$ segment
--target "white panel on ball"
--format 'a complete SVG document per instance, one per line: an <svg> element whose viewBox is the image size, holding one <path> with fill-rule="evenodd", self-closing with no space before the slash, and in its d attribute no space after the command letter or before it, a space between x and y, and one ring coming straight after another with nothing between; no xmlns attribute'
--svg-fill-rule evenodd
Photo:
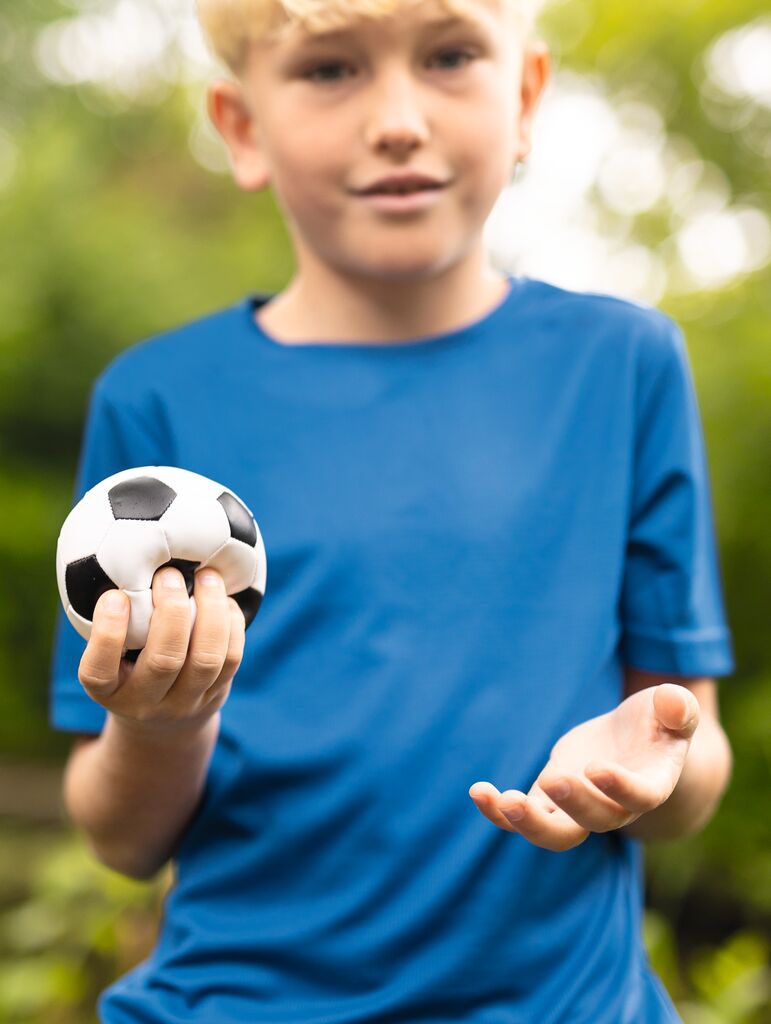
<svg viewBox="0 0 771 1024"><path fill-rule="evenodd" d="M230 535L230 527L224 508L214 497L202 501L199 494L179 494L168 510L161 518L160 522L166 535L168 546L172 557L199 561L205 560L225 544Z"/></svg>
<svg viewBox="0 0 771 1024"><path fill-rule="evenodd" d="M63 606L66 610L69 604L69 598L66 592L65 579L66 563L63 557L61 546L57 543L56 560L56 570L57 582L60 598Z"/></svg>
<svg viewBox="0 0 771 1024"><path fill-rule="evenodd" d="M258 590L264 595L266 590L267 566L266 552L260 530L258 527L255 549L256 561L255 574L250 585Z"/></svg>
<svg viewBox="0 0 771 1024"><path fill-rule="evenodd" d="M227 594L237 593L249 586L254 575L256 554L253 548L241 541L231 537L225 544L202 564L217 570L223 577Z"/></svg>
<svg viewBox="0 0 771 1024"><path fill-rule="evenodd" d="M133 650L143 648L146 644L149 627L154 607L152 597L152 591L147 589L127 592L131 605L129 623L125 645L126 649Z"/></svg>
<svg viewBox="0 0 771 1024"><path fill-rule="evenodd" d="M70 622L76 630L87 642L90 638L92 627L92 622L85 619L76 612L69 603L66 606L66 613Z"/></svg>
<svg viewBox="0 0 771 1024"><path fill-rule="evenodd" d="M97 552L97 560L109 578L122 589L134 591L150 588L155 570L161 565L169 561L171 557L164 529L159 521L145 520L118 520L113 523Z"/></svg>
<svg viewBox="0 0 771 1024"><path fill-rule="evenodd" d="M58 548L65 565L96 554L96 549L115 521L105 492L100 488L88 492L75 507L78 515L73 515L73 509L65 520L60 533Z"/></svg>

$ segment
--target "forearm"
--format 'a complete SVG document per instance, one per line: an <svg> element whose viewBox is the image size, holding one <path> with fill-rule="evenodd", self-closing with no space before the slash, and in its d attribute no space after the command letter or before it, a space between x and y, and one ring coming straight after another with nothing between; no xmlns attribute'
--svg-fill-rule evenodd
<svg viewBox="0 0 771 1024"><path fill-rule="evenodd" d="M646 841L680 838L700 831L713 816L730 779L732 768L732 753L728 739L719 721L712 716L703 715L693 737L680 778L669 798L657 808L644 814L620 831L634 838Z"/></svg>
<svg viewBox="0 0 771 1024"><path fill-rule="evenodd" d="M83 830L96 857L112 869L139 879L149 879L169 858L179 837L195 811L201 796L218 733L220 716L218 712L195 729L172 733L152 733L127 724L110 714L100 737L86 746L69 762L64 780L64 803L73 823Z"/></svg>

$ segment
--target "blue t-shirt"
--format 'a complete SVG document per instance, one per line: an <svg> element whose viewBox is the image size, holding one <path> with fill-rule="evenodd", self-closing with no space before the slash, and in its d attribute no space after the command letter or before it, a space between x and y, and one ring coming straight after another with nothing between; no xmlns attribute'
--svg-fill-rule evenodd
<svg viewBox="0 0 771 1024"><path fill-rule="evenodd" d="M102 993L98 1009L105 1024L558 1024L654 1024L679 1020L641 946L641 845L617 832L596 834L566 853L546 851L483 818L467 791L476 780L528 791L557 739L574 725L614 708L622 697L623 664L671 675L720 676L732 671L731 643L724 616L701 427L682 334L665 314L609 296L574 293L533 279L511 277L507 296L483 318L453 332L394 343L281 345L253 321L260 294L136 345L113 360L92 389L75 498L107 475L132 466L168 464L202 473L233 489L253 509L267 547L267 590L227 703L200 806L180 840L157 943L148 959ZM84 642L60 613L53 667L51 722L58 729L98 733L106 713L84 693L76 677Z"/></svg>

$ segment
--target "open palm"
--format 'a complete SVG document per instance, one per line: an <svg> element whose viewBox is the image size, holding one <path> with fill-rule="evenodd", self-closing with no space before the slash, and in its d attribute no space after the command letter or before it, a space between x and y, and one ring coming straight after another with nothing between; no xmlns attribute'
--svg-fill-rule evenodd
<svg viewBox="0 0 771 1024"><path fill-rule="evenodd" d="M499 827L521 834L535 844L555 851L569 849L584 841L591 831L602 832L622 827L666 801L678 782L699 718L699 703L688 688L667 682L633 693L611 711L573 727L555 743L546 764L526 795L517 789L500 792L490 782L477 782L468 790L481 812Z"/></svg>

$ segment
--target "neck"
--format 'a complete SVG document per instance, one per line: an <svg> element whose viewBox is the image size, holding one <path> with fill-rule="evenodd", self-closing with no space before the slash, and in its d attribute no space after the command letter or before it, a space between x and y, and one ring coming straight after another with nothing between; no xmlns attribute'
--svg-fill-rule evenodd
<svg viewBox="0 0 771 1024"><path fill-rule="evenodd" d="M343 274L323 264L300 271L286 289L257 312L256 319L263 330L281 343L393 343L455 331L483 317L502 301L508 289L507 279L482 260L458 264L429 278L403 280L377 276Z"/></svg>

